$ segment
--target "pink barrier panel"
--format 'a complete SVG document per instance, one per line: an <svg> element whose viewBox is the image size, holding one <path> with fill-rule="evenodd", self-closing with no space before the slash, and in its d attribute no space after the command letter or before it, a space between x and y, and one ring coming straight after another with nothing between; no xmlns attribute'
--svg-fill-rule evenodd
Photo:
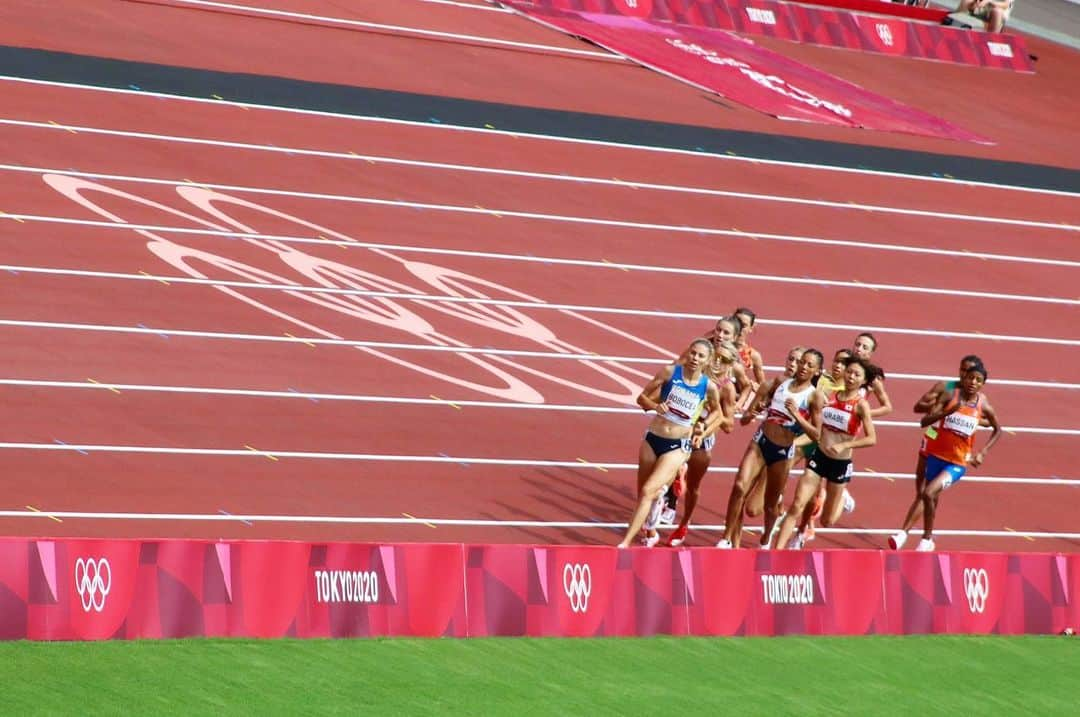
<svg viewBox="0 0 1080 717"><path fill-rule="evenodd" d="M606 14L581 14L508 3L532 19L574 35L581 36L656 70L779 118L907 133L957 140L989 143L986 139L944 120L768 50L734 34L722 30L685 26Z"/></svg>
<svg viewBox="0 0 1080 717"><path fill-rule="evenodd" d="M982 633L1048 633L1080 625L1080 555L976 553L885 553L877 551L758 552L703 549L620 551L610 547L426 544L373 545L340 543L2 539L0 543L0 639L86 640L210 636L279 637L449 636L565 636Z"/></svg>
<svg viewBox="0 0 1080 717"><path fill-rule="evenodd" d="M624 16L780 38L791 41L948 62L1027 72L1035 71L1022 38L1011 34L993 34L925 23L903 17L887 17L872 11L867 13L770 0L523 0L534 7L579 12ZM890 15L893 3L871 3ZM927 18L940 23L940 17L932 9Z"/></svg>

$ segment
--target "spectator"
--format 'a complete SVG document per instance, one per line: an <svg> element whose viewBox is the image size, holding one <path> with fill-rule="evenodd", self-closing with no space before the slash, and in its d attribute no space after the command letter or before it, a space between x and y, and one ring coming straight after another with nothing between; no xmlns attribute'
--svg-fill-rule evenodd
<svg viewBox="0 0 1080 717"><path fill-rule="evenodd" d="M957 11L967 12L977 18L984 20L986 31L997 33L1002 31L1009 17L1013 4L1013 0L961 0Z"/></svg>

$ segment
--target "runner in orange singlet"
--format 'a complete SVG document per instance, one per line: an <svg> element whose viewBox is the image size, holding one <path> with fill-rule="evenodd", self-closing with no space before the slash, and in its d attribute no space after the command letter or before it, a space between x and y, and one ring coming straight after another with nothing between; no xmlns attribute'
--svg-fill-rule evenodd
<svg viewBox="0 0 1080 717"><path fill-rule="evenodd" d="M935 549L933 534L938 498L941 492L962 478L968 465L978 467L984 462L987 451L1000 439L1001 429L995 412L981 390L987 378L984 366L976 366L965 374L958 388L940 398L934 407L921 421L923 428L938 424L923 438L926 484L909 509L902 530L890 537L889 544L894 549L899 549L906 540L907 532L917 520L917 506L921 503L923 510L923 536L917 547L917 551L931 551ZM984 417L993 431L981 451L974 452L975 433Z"/></svg>

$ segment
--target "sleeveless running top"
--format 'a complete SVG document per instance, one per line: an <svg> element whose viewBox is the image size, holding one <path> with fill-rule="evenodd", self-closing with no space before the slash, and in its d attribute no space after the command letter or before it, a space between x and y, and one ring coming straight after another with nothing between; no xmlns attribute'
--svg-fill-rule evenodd
<svg viewBox="0 0 1080 717"><path fill-rule="evenodd" d="M832 396L822 412L822 423L823 427L832 431L852 436L856 436L862 427L862 422L856 411L856 407L862 398L857 392L854 398L845 401L839 400L839 392Z"/></svg>
<svg viewBox="0 0 1080 717"><path fill-rule="evenodd" d="M706 398L710 379L703 373L696 385L688 385L683 377L683 365L676 364L671 378L663 384L661 391L661 402L668 403L668 411L664 417L670 422L676 425L689 427L697 420L703 408Z"/></svg>
<svg viewBox="0 0 1080 717"><path fill-rule="evenodd" d="M801 431L801 427L788 412L785 406L786 400L790 397L796 400L799 412L805 416L809 413L809 399L816 389L811 383L804 390L794 393L790 389L795 379L786 379L775 391L767 412L766 421L773 423L797 433Z"/></svg>
<svg viewBox="0 0 1080 717"><path fill-rule="evenodd" d="M964 401L957 410L945 417L934 427L933 433L927 431L925 450L926 454L956 465L966 465L974 444L975 433L982 418L983 396L980 392L974 401ZM953 394L959 400L959 391L955 390Z"/></svg>
<svg viewBox="0 0 1080 717"><path fill-rule="evenodd" d="M751 379L753 379L753 374L752 347L748 342L738 351L740 360L748 373Z"/></svg>
<svg viewBox="0 0 1080 717"><path fill-rule="evenodd" d="M819 379L817 386L817 390L821 391L828 396L844 388L844 383L842 379L838 382L833 380L829 375L822 374Z"/></svg>

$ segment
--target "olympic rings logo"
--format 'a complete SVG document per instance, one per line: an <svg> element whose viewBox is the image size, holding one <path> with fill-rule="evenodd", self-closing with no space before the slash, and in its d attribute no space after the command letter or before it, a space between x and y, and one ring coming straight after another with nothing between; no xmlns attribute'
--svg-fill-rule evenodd
<svg viewBox="0 0 1080 717"><path fill-rule="evenodd" d="M976 569L966 568L963 572L964 589L970 612L980 614L984 612L990 589L990 583L987 571L983 568Z"/></svg>
<svg viewBox="0 0 1080 717"><path fill-rule="evenodd" d="M74 574L76 589L79 595L84 611L89 613L91 609L100 613L105 607L106 599L111 589L111 567L106 557L98 560L78 558L75 564Z"/></svg>
<svg viewBox="0 0 1080 717"><path fill-rule="evenodd" d="M564 592L569 600L571 610L575 613L585 613L588 608L588 602L592 585L590 565L586 564L569 564L564 565L563 578Z"/></svg>

